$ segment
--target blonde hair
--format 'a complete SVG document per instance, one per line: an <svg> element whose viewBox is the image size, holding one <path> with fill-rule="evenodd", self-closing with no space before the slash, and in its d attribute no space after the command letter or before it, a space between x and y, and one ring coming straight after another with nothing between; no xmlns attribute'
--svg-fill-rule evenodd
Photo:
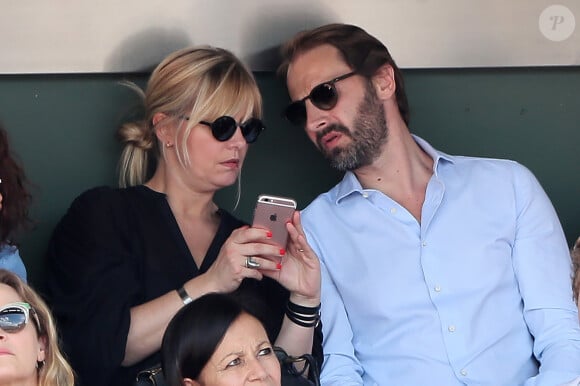
<svg viewBox="0 0 580 386"><path fill-rule="evenodd" d="M118 136L124 147L119 164L119 183L121 187L137 185L145 182L151 169L151 161L155 161L164 151L163 144L158 143L152 119L155 114L160 112L166 114L167 119L174 119L179 122L175 134L174 142L176 146L178 158L182 166L188 166L190 161L186 141L192 128L202 120L211 121L222 115L262 118L262 101L258 86L252 74L237 57L227 50L208 46L200 46L179 50L166 57L153 71L144 92L133 84L129 85L135 90L140 93L144 101L145 117L143 121L127 123L118 130Z"/></svg>
<svg viewBox="0 0 580 386"><path fill-rule="evenodd" d="M37 293L29 286L22 281L18 276L11 272L4 269L0 269L0 283L7 285L14 289L22 300L30 305L34 311L38 325L33 322L36 328L38 336L46 340L45 357L44 363L38 365L38 386L70 386L74 384L74 374L72 369L60 351L57 332L55 322L47 305Z"/></svg>

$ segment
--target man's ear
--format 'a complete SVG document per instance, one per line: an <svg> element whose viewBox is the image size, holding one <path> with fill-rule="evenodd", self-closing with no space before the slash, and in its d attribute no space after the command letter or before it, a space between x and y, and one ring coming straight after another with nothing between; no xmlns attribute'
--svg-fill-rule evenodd
<svg viewBox="0 0 580 386"><path fill-rule="evenodd" d="M382 100L389 99L395 95L396 87L396 82L395 77L394 70L392 66L388 64L385 64L378 68L374 75L372 79L373 84L378 97Z"/></svg>
<svg viewBox="0 0 580 386"><path fill-rule="evenodd" d="M189 378L184 378L182 381L182 386L200 386L202 385L198 382Z"/></svg>

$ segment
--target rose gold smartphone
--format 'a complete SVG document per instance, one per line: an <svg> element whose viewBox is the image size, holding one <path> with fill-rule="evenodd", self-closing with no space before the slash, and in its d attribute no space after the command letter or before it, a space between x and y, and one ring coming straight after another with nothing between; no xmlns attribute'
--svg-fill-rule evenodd
<svg viewBox="0 0 580 386"><path fill-rule="evenodd" d="M284 248L286 247L288 236L288 232L286 228L286 223L291 220L293 214L297 206L296 200L289 198L263 194L258 197L255 209L252 227L268 229L272 232L272 236L271 241L276 244Z"/></svg>

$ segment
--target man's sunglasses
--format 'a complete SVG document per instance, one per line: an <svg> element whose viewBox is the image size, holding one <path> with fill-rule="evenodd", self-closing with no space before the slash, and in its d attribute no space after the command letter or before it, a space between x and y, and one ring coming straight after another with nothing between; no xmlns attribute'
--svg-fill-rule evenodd
<svg viewBox="0 0 580 386"><path fill-rule="evenodd" d="M212 122L202 121L198 123L211 127L213 137L221 142L229 140L235 133L238 126L240 127L244 138L248 144L253 143L256 141L259 135L265 128L263 122L257 118L250 118L244 122L238 124L235 119L229 116L222 116ZM181 117L186 120L189 120L189 117Z"/></svg>
<svg viewBox="0 0 580 386"><path fill-rule="evenodd" d="M335 78L329 81L320 84L314 87L309 94L305 97L288 105L282 114L293 124L299 126L304 126L306 122L307 116L305 101L309 98L313 105L322 110L330 110L335 107L338 101L338 93L334 84L339 81L355 75L356 71L353 71Z"/></svg>
<svg viewBox="0 0 580 386"><path fill-rule="evenodd" d="M0 329L8 333L15 333L21 331L25 327L29 320L31 311L34 312L32 308L28 303L20 302L6 304L0 310Z"/></svg>

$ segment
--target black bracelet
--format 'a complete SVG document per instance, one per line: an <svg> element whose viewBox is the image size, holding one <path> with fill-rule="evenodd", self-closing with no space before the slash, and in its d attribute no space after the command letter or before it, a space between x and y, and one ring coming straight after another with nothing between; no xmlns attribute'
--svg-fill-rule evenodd
<svg viewBox="0 0 580 386"><path fill-rule="evenodd" d="M286 315L288 315L298 319L302 320L306 322L310 321L314 321L318 319L319 318L318 314L312 315L305 315L297 314L287 310Z"/></svg>
<svg viewBox="0 0 580 386"><path fill-rule="evenodd" d="M289 300L287 303L287 308L291 311L295 313L307 315L311 315L318 314L320 310L321 306L321 303L317 306L313 307L309 307L298 305L294 303Z"/></svg>
<svg viewBox="0 0 580 386"><path fill-rule="evenodd" d="M192 302L193 299L192 299L186 291L184 287L182 286L176 290L182 301L184 305L186 305Z"/></svg>
<svg viewBox="0 0 580 386"><path fill-rule="evenodd" d="M307 307L298 305L289 301L288 301L285 314L292 322L300 326L308 328L312 327L316 327L319 323L320 319L320 305L313 307Z"/></svg>
<svg viewBox="0 0 580 386"><path fill-rule="evenodd" d="M306 321L301 318L300 319L295 316L296 315L289 312L286 312L286 316L294 323L298 325L306 328L317 327L319 323L320 319L319 315L316 315L314 319L310 321Z"/></svg>

